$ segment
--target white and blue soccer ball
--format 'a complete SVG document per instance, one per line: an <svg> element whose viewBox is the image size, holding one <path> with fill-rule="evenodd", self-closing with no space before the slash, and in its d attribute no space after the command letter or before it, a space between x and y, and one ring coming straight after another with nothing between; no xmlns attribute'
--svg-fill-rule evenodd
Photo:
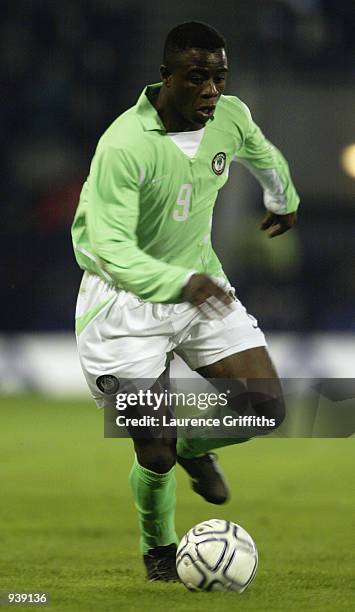
<svg viewBox="0 0 355 612"><path fill-rule="evenodd" d="M235 591L240 593L246 590L255 577L258 563L258 554L254 541L247 531L238 524L226 520L212 519L200 523L192 527L182 539L177 549L176 564L178 574L181 580L188 589L195 591Z"/></svg>

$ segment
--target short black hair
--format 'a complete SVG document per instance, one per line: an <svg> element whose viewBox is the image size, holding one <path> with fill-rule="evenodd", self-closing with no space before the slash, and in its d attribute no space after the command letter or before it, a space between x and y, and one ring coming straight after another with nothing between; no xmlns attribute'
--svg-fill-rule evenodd
<svg viewBox="0 0 355 612"><path fill-rule="evenodd" d="M212 51L226 47L226 41L222 34L217 30L211 26L202 22L192 21L180 24L175 27L168 33L164 47L163 61L165 65L171 64L172 57L176 52L180 52L192 48L197 48Z"/></svg>

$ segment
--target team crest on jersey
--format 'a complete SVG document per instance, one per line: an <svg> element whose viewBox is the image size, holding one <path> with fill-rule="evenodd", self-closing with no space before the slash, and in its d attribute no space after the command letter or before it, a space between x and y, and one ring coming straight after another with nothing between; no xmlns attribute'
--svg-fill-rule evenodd
<svg viewBox="0 0 355 612"><path fill-rule="evenodd" d="M225 168L226 162L226 154L223 152L218 152L214 157L212 161L212 166L213 172L217 175L221 175L223 172Z"/></svg>
<svg viewBox="0 0 355 612"><path fill-rule="evenodd" d="M115 376L111 375L103 375L96 378L96 383L99 390L106 394L111 395L117 393L119 386L119 381Z"/></svg>

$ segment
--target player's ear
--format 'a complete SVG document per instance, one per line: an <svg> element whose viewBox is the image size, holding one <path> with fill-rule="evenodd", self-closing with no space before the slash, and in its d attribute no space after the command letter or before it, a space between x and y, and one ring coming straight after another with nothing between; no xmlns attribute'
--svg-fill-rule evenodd
<svg viewBox="0 0 355 612"><path fill-rule="evenodd" d="M170 87L172 77L172 73L171 71L166 65L162 64L160 67L160 74L162 82L168 87Z"/></svg>

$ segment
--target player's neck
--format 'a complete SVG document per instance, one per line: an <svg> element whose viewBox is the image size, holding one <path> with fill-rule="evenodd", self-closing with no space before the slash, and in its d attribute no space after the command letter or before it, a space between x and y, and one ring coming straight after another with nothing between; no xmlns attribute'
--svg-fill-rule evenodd
<svg viewBox="0 0 355 612"><path fill-rule="evenodd" d="M182 115L178 113L175 107L171 103L164 87L160 88L158 96L150 101L155 107L162 121L165 128L168 133L173 133L198 130L205 126L201 124L193 123L188 122Z"/></svg>

